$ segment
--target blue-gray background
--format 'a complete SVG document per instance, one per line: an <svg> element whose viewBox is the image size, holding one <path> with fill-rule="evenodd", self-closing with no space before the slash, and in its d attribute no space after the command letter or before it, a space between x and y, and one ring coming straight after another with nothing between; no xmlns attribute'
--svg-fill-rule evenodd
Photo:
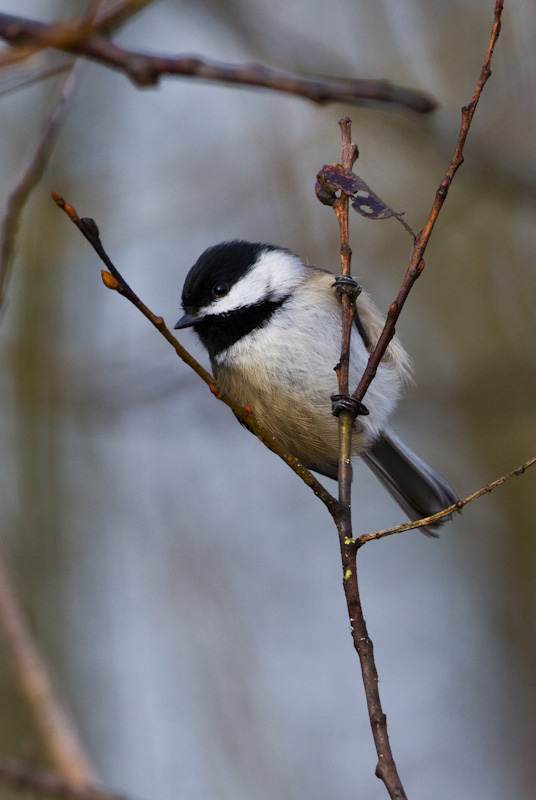
<svg viewBox="0 0 536 800"><path fill-rule="evenodd" d="M124 45L159 52L187 52L235 62L259 59L283 70L390 79L432 93L442 105L432 117L341 104L320 107L290 96L169 78L156 90L138 91L124 76L89 64L43 180L25 211L0 334L1 535L37 635L65 702L105 785L150 800L382 798L386 791L373 775L375 756L344 604L336 533L324 508L288 469L237 424L135 309L101 285L97 257L48 196L55 187L84 215L96 217L107 249L140 296L171 325L178 318L180 290L187 270L206 246L233 237L276 242L335 272L339 268L336 219L313 195L316 170L340 157L338 118L350 114L361 156L356 169L378 194L420 229L457 140L461 106L470 99L486 51L493 15L493 0L336 0L160 2L141 14L118 35ZM377 659L393 749L407 793L414 800L533 799L535 715L535 479L530 472L468 507L436 542L414 533L371 544L359 555L363 601ZM426 271L410 297L398 329L415 363L415 377L393 421L398 432L466 495L534 455L535 329L535 15L530 0L508 0L492 72L470 134L465 156L428 250ZM410 256L409 238L395 221L371 222L352 219L354 270L384 309L395 295ZM56 91L51 80L1 98L0 191L4 201L23 170ZM0 651L0 749L17 755L34 736L31 721ZM401 522L401 514L364 467L357 467L352 505L358 533ZM67 18L82 3L0 0L0 10L46 19ZM204 360L191 332L179 338Z"/></svg>

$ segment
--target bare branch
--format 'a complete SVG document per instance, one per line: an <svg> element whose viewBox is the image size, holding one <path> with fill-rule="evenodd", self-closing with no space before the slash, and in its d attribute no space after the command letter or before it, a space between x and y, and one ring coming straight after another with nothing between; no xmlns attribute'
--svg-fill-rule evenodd
<svg viewBox="0 0 536 800"><path fill-rule="evenodd" d="M353 642L359 658L369 717L378 758L376 774L384 783L391 797L402 800L406 797L391 750L387 728L387 720L382 708L372 641L369 635L361 604L356 560L358 547L352 537L351 501L352 465L352 433L358 407L349 403L349 383L350 343L356 308L356 300L361 288L351 280L351 250L349 242L349 200L352 194L341 189L340 195L333 204L339 226L341 267L342 277L335 283L341 294L342 312L341 355L340 363L336 369L339 383L339 394L334 404L334 411L339 419L339 461L338 474L340 511L335 520L339 534L344 588ZM349 118L339 120L342 137L341 165L343 170L350 173L358 154L357 146L351 143L351 122Z"/></svg>
<svg viewBox="0 0 536 800"><path fill-rule="evenodd" d="M85 789L95 782L95 777L73 727L55 694L46 668L17 595L15 587L4 559L0 553L0 636L3 640L13 668L13 672L30 707L41 737L43 748L64 779L76 789Z"/></svg>
<svg viewBox="0 0 536 800"><path fill-rule="evenodd" d="M489 484L447 508L429 517L360 536L355 540L355 544L360 547L367 542L428 525L433 524L455 512L460 510L469 503L490 492L512 478L521 475L529 468L536 463L536 457L533 457L520 466L508 473L493 481Z"/></svg>
<svg viewBox="0 0 536 800"><path fill-rule="evenodd" d="M70 67L68 75L63 79L59 99L42 128L32 157L17 185L8 198L5 212L0 227L0 309L3 305L8 278L13 257L17 232L21 215L30 194L41 178L51 152L77 86L80 73L83 65L80 61Z"/></svg>
<svg viewBox="0 0 536 800"><path fill-rule="evenodd" d="M72 66L71 62L63 64L60 64L48 67L43 67L29 74L27 73L23 76L14 76L9 80L3 81L0 90L0 98L11 93L27 87L47 78L56 76L71 70Z"/></svg>
<svg viewBox="0 0 536 800"><path fill-rule="evenodd" d="M292 454L288 453L260 424L249 407L243 407L232 398L208 371L203 368L178 341L167 327L162 317L154 314L133 291L107 255L100 239L98 228L94 220L87 218L80 219L72 205L66 202L55 190L52 195L55 202L69 217L89 242L109 270L101 272L105 287L117 291L134 305L157 329L171 345L177 354L208 386L213 395L231 408L234 413L243 420L247 427L254 432L263 443L287 463L290 467L312 490L326 506L332 515L336 512L339 506L338 502L322 485Z"/></svg>
<svg viewBox="0 0 536 800"><path fill-rule="evenodd" d="M4 755L0 753L0 782L22 791L43 796L58 798L62 800L125 800L119 796L98 790L78 788L57 774L47 770L38 770L30 767L26 762Z"/></svg>
<svg viewBox="0 0 536 800"><path fill-rule="evenodd" d="M97 17L97 22L94 28L102 33L105 32L109 34L121 27L128 19L142 10L153 2L153 0L123 0L123 2L117 4L113 10Z"/></svg>
<svg viewBox="0 0 536 800"><path fill-rule="evenodd" d="M425 267L423 259L431 234L448 192L450 186L456 172L463 162L463 151L471 123L484 86L491 75L491 61L495 45L500 32L503 0L496 0L494 18L490 39L483 66L470 103L462 109L462 122L456 146L447 172L440 184L426 224L415 240L412 256L400 290L395 301L391 304L386 322L382 333L370 356L367 366L354 395L357 400L363 400L389 344L395 333L395 326L411 288Z"/></svg>
<svg viewBox="0 0 536 800"><path fill-rule="evenodd" d="M99 33L99 26L107 27L106 19L90 30L75 23L50 24L6 14L0 14L0 37L12 45L30 50L51 48L86 57L123 72L139 87L155 86L162 76L173 75L239 85L271 89L300 96L318 103L341 101L357 104L375 102L401 106L419 113L427 113L437 107L435 101L422 92L397 86L388 81L354 80L301 78L283 73L258 63L235 65L212 62L193 55L174 56L154 55L125 49L116 45L105 35ZM108 28L119 22L110 14Z"/></svg>

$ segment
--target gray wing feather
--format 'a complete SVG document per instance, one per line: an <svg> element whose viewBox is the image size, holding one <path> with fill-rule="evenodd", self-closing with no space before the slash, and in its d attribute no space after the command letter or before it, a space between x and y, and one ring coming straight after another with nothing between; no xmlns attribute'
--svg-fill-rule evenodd
<svg viewBox="0 0 536 800"><path fill-rule="evenodd" d="M391 430L385 430L368 451L362 454L363 459L409 517L414 520L432 515L457 502L458 498L456 494L447 482L404 444ZM450 516L433 525L424 527L420 531L432 536L436 536L435 530Z"/></svg>

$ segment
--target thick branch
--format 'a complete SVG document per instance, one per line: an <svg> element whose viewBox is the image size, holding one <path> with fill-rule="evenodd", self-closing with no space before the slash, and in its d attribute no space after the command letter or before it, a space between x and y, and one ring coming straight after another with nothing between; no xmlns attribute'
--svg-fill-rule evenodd
<svg viewBox="0 0 536 800"><path fill-rule="evenodd" d="M95 782L95 777L74 729L56 697L44 663L17 595L15 587L3 558L0 553L0 637L5 643L8 656L13 665L13 672L30 707L40 733L43 746L45 751L64 779L75 789L85 789Z"/></svg>
<svg viewBox="0 0 536 800"><path fill-rule="evenodd" d="M27 764L11 757L0 754L0 782L22 791L31 792L33 796L44 796L66 800L125 800L111 793L90 789L78 788L57 774L48 770L34 769Z"/></svg>
<svg viewBox="0 0 536 800"><path fill-rule="evenodd" d="M341 101L357 104L375 102L398 105L420 113L431 112L437 104L424 93L395 85L388 81L301 78L283 73L258 63L234 65L213 62L191 55L174 56L156 55L124 49L116 45L106 36L99 33L99 25L89 31L73 23L63 24L50 24L6 14L0 14L0 37L12 45L24 48L51 48L86 57L125 73L138 87L155 86L162 76L173 75L239 85L271 89L300 96L318 103ZM106 29L106 21L99 23Z"/></svg>

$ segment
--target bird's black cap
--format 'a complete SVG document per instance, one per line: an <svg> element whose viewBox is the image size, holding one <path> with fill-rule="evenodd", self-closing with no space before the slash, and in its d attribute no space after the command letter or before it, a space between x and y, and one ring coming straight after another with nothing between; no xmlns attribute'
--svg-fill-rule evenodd
<svg viewBox="0 0 536 800"><path fill-rule="evenodd" d="M263 253L282 249L266 243L255 243L239 240L233 240L210 247L202 254L187 275L182 294L182 305L185 313L175 326L176 330L192 326L210 355L211 361L221 352L252 331L264 325L286 300L288 296L283 296L276 299L265 298L260 301L221 313L210 314L210 304L225 294L254 267ZM200 309L206 309L200 314Z"/></svg>
<svg viewBox="0 0 536 800"><path fill-rule="evenodd" d="M261 253L277 249L272 245L264 243L255 243L239 240L234 240L217 244L205 250L188 272L184 285L182 295L182 306L186 313L194 313L201 308L210 304L215 298L213 290L218 284L225 283L230 288L243 277L258 259Z"/></svg>

